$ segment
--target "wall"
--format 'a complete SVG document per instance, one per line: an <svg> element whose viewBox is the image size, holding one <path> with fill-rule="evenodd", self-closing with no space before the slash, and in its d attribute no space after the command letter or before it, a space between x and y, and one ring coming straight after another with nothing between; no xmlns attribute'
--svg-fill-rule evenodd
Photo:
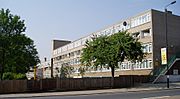
<svg viewBox="0 0 180 99"><path fill-rule="evenodd" d="M141 76L145 75L149 75L152 70L150 69L138 69L136 70L127 70L115 71L115 77L117 77L121 75L125 75L123 76L130 75L141 75ZM100 72L88 72L90 73L86 72L85 75L82 76L86 77L111 77L112 73L111 75L111 71L106 72L102 72L98 71ZM74 76L78 76L77 72L76 74L72 75Z"/></svg>
<svg viewBox="0 0 180 99"><path fill-rule="evenodd" d="M166 27L165 18L165 13L159 11L153 10L152 11L152 25L153 41L153 59L155 68L158 68L156 67L161 66L161 53L160 51L162 47L166 47L166 34L165 25ZM174 55L180 52L180 35L179 37L180 29L180 17L169 13L167 15L167 28L168 50L168 57L169 59Z"/></svg>
<svg viewBox="0 0 180 99"><path fill-rule="evenodd" d="M174 75L173 70L178 70L178 75L180 75L180 60L177 60L173 65L168 72L169 75L173 75L173 73Z"/></svg>
<svg viewBox="0 0 180 99"><path fill-rule="evenodd" d="M169 75L169 81L172 82L179 82L180 80L180 75ZM158 83L162 83L167 82L167 75L161 75L157 81L155 82Z"/></svg>
<svg viewBox="0 0 180 99"><path fill-rule="evenodd" d="M71 41L59 40L53 40L52 43L52 50L54 50L67 44L71 43Z"/></svg>

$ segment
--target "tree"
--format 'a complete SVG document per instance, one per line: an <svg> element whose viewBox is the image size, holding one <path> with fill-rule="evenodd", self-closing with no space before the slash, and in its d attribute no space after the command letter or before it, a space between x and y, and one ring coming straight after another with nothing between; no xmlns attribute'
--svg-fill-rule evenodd
<svg viewBox="0 0 180 99"><path fill-rule="evenodd" d="M81 66L78 70L80 75L81 75L82 79L84 75L86 70L85 69L85 68Z"/></svg>
<svg viewBox="0 0 180 99"><path fill-rule="evenodd" d="M90 66L92 66L96 68L103 68L101 67L107 68L111 68L112 80L112 85L113 87L114 75L115 69L118 68L118 65L119 61L120 63L124 61L125 59L130 61L135 62L136 60L141 61L143 57L144 54L143 53L141 43L136 39L135 39L126 32L120 32L109 36L107 36L93 37L91 41L87 41L85 45L85 48L83 48L83 52L81 57L81 61L83 65Z"/></svg>
<svg viewBox="0 0 180 99"><path fill-rule="evenodd" d="M9 9L6 10L2 9L0 11L0 54L1 78L2 80L2 77L3 73L10 72L18 74L19 73L24 74L29 70L31 66L37 65L40 61L38 55L38 53L35 47L33 40L26 36L26 35L22 33L25 32L26 28L24 22L24 20L20 20L20 17L16 15L13 15L11 14Z"/></svg>
<svg viewBox="0 0 180 99"><path fill-rule="evenodd" d="M140 42L138 42L138 39L134 39L129 33L125 32L120 32L118 33L117 33L109 37L109 42L111 42L109 48L110 46L110 50L108 51L112 52L108 55L109 57L110 58L106 61L110 61L109 62L112 72L112 76L114 76L114 70L118 64L118 62L122 63L125 59L129 61L135 62L136 61L141 61L143 58L144 52L143 54L142 47L142 46Z"/></svg>
<svg viewBox="0 0 180 99"><path fill-rule="evenodd" d="M63 65L62 63L62 66L60 70L60 78L70 78L70 76L73 72L74 68L69 65L68 63L64 63Z"/></svg>

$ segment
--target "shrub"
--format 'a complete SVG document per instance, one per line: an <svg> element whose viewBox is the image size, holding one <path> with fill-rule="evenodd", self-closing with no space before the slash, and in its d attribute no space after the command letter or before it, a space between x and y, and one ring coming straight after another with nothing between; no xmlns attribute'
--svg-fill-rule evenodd
<svg viewBox="0 0 180 99"><path fill-rule="evenodd" d="M3 80L14 80L27 79L26 75L24 74L18 73L18 74L10 72L5 72L7 73L3 73Z"/></svg>
<svg viewBox="0 0 180 99"><path fill-rule="evenodd" d="M14 73L10 72L5 72L7 73L3 73L3 78L2 76L3 80L13 80L14 78Z"/></svg>
<svg viewBox="0 0 180 99"><path fill-rule="evenodd" d="M19 73L14 75L15 77L14 78L19 80L22 79L27 79L26 75L24 74Z"/></svg>

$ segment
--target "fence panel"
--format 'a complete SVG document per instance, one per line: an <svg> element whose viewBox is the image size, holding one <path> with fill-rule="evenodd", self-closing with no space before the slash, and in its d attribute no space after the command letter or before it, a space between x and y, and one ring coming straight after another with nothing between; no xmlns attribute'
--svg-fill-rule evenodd
<svg viewBox="0 0 180 99"><path fill-rule="evenodd" d="M65 90L63 91L70 90L81 90L94 89L107 88L111 88L112 86L112 78L110 77L102 77L100 78L63 78L65 79L59 78L50 79L36 80L6 80L0 81L0 93L4 93L19 92L23 92L28 91L30 92L35 91L39 91L56 90ZM134 83L145 83L149 81L149 76L140 76L136 75L130 76L126 75L128 76L123 76L115 77L114 80L114 88L130 87L134 85Z"/></svg>
<svg viewBox="0 0 180 99"><path fill-rule="evenodd" d="M42 90L51 90L56 89L56 81L57 83L56 79L43 79L42 82Z"/></svg>
<svg viewBox="0 0 180 99"><path fill-rule="evenodd" d="M8 93L21 92L25 92L27 88L26 85L27 87L27 80L2 80L4 81L0 81L0 93Z"/></svg>
<svg viewBox="0 0 180 99"><path fill-rule="evenodd" d="M40 91L41 87L40 89L40 82L41 84L40 80L28 80L27 83L27 91Z"/></svg>

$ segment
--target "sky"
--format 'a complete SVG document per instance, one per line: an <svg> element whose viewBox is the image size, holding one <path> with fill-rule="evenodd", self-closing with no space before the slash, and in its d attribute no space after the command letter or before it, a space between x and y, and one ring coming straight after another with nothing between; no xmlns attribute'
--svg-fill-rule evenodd
<svg viewBox="0 0 180 99"><path fill-rule="evenodd" d="M27 28L25 34L33 39L39 54L40 59L43 60L46 56L49 60L52 56L52 40L55 39L68 40L72 41L87 35L93 32L95 32L104 28L120 21L136 15L139 13L152 9L163 11L165 6L174 0L0 0L0 8L9 9L13 15L17 15L21 17L22 20L25 20L25 24ZM176 0L177 1L175 4L168 7L168 10L170 10L175 14L180 16L180 0Z"/></svg>

